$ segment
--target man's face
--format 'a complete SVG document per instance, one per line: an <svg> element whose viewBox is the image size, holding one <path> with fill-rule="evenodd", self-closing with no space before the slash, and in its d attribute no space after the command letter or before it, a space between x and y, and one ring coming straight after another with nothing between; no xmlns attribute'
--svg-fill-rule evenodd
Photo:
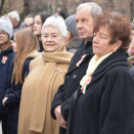
<svg viewBox="0 0 134 134"><path fill-rule="evenodd" d="M88 7L84 7L86 8L83 8L77 11L76 14L76 25L79 37L82 39L85 39L83 40L88 41L92 39L93 35L93 21L94 21L92 16Z"/></svg>

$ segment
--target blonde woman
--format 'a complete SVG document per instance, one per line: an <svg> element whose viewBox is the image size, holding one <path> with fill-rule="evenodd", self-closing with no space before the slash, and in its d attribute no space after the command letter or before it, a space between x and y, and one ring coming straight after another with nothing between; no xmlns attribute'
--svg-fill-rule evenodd
<svg viewBox="0 0 134 134"><path fill-rule="evenodd" d="M30 31L26 30L21 30L15 34L15 41L12 45L15 52L17 52L14 63L14 65L12 77L12 87L7 90L4 97L3 101L3 105L8 111L8 126L7 130L9 133L10 134L17 134L18 122L18 117L19 107L21 96L21 92L24 81L29 72L29 65L32 59L33 59L40 55L39 54L37 50L38 46L39 46L37 37Z"/></svg>

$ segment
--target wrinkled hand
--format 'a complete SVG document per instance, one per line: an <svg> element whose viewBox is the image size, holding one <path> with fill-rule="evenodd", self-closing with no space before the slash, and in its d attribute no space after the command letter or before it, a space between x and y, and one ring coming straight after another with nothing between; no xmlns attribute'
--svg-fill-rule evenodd
<svg viewBox="0 0 134 134"><path fill-rule="evenodd" d="M8 98L9 97L5 97L2 101L3 106L5 106L5 103ZM7 107L6 109L8 110Z"/></svg>
<svg viewBox="0 0 134 134"><path fill-rule="evenodd" d="M67 122L64 120L62 115L61 114L61 105L59 105L55 107L54 112L55 115L57 120L59 121L59 126L66 129L67 127L66 126Z"/></svg>

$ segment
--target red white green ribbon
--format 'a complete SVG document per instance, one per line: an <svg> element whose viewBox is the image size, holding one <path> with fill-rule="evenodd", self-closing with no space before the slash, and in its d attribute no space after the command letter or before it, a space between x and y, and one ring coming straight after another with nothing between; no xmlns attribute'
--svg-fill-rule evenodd
<svg viewBox="0 0 134 134"><path fill-rule="evenodd" d="M8 59L8 57L7 56L3 56L2 59L2 63L5 64Z"/></svg>
<svg viewBox="0 0 134 134"><path fill-rule="evenodd" d="M76 63L76 67L80 67L79 66L86 56L86 54L82 56L80 60Z"/></svg>
<svg viewBox="0 0 134 134"><path fill-rule="evenodd" d="M82 86L81 90L83 94L85 94L87 85L91 82L92 76L89 76L87 81L86 81L85 85Z"/></svg>

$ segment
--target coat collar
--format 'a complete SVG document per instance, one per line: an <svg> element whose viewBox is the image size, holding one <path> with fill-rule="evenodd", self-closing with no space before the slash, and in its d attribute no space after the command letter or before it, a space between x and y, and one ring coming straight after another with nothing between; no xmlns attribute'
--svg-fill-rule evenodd
<svg viewBox="0 0 134 134"><path fill-rule="evenodd" d="M82 39L81 46L77 51L75 55L75 59L73 59L73 63L72 64L69 68L68 73L70 73L79 67L76 66L76 63L80 60L82 56L86 54L86 57L84 59L81 64L85 61L85 59L90 58L95 54L93 54L92 45L92 40L87 42L86 45L84 40L83 40Z"/></svg>
<svg viewBox="0 0 134 134"><path fill-rule="evenodd" d="M125 66L127 67L128 65L125 53L120 50L118 50L112 54L108 57L97 67L92 76L92 79L90 84L88 85L87 86L87 91L89 87L96 81L102 77L103 77L104 74L111 69L117 66Z"/></svg>

